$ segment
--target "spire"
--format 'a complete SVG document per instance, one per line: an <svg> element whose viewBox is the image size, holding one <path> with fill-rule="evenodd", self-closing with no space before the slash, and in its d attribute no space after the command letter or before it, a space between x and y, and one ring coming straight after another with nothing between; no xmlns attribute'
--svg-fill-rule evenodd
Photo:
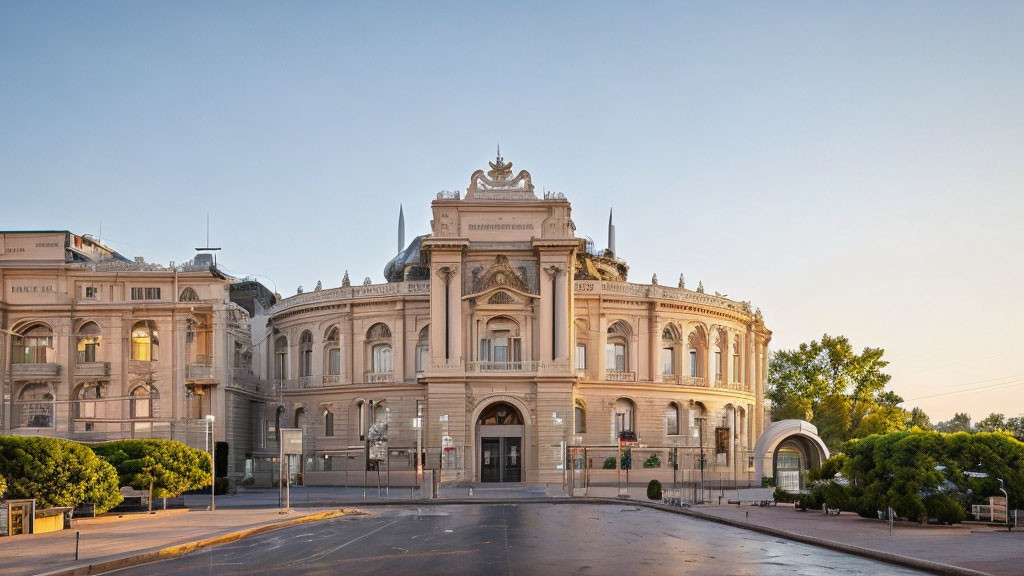
<svg viewBox="0 0 1024 576"><path fill-rule="evenodd" d="M608 251L614 256L616 251L615 244L615 230L613 222L613 210L611 207L609 212L608 235Z"/></svg>
<svg viewBox="0 0 1024 576"><path fill-rule="evenodd" d="M503 161L500 150L500 141L497 145L497 154L496 158L499 164Z"/></svg>
<svg viewBox="0 0 1024 576"><path fill-rule="evenodd" d="M398 223L398 235L397 239L398 243L398 249L397 253L400 253L405 247L405 231L404 214L402 205L400 203L400 211Z"/></svg>

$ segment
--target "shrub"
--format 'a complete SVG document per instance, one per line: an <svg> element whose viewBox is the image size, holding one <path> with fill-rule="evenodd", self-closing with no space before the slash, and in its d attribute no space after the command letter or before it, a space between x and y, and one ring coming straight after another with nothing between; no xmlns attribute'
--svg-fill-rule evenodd
<svg viewBox="0 0 1024 576"><path fill-rule="evenodd" d="M761 487L764 488L774 487L775 483L774 478L765 476L763 476L761 480Z"/></svg>
<svg viewBox="0 0 1024 576"><path fill-rule="evenodd" d="M928 496L924 500L924 504L929 518L934 518L939 524L954 524L962 522L966 516L966 511L955 500L944 494L936 494Z"/></svg>
<svg viewBox="0 0 1024 576"><path fill-rule="evenodd" d="M643 468L661 468L661 461L659 455L656 453L652 453L648 458L644 460L643 465L642 463Z"/></svg>
<svg viewBox="0 0 1024 576"><path fill-rule="evenodd" d="M788 492L780 488L775 488L773 495L775 502L782 503L794 503L797 499L797 495Z"/></svg>
<svg viewBox="0 0 1024 576"><path fill-rule="evenodd" d="M116 468L121 485L128 485L140 490L148 490L152 482L154 497L173 497L190 490L201 488L210 484L210 459L207 453L190 447L180 442L170 440L139 439L116 441L98 445L94 447L95 452Z"/></svg>
<svg viewBox="0 0 1024 576"><path fill-rule="evenodd" d="M0 499L2 499L6 490L7 486L4 478L1 474L0 477Z"/></svg>
<svg viewBox="0 0 1024 576"><path fill-rule="evenodd" d="M61 507L75 507L87 503L94 504L97 513L105 512L121 502L116 472L113 466L99 458L86 446L67 440L54 438L9 436L0 436L0 475L10 479L10 484L7 488L7 498L36 498L38 508Z"/></svg>
<svg viewBox="0 0 1024 576"><path fill-rule="evenodd" d="M661 483L657 479L653 479L648 483L647 490L647 497L652 500L661 500L663 492Z"/></svg>
<svg viewBox="0 0 1024 576"><path fill-rule="evenodd" d="M225 477L219 477L215 479L215 495L223 495L228 493L230 489L230 480Z"/></svg>
<svg viewBox="0 0 1024 576"><path fill-rule="evenodd" d="M606 458L603 464L603 469L615 469L616 467L615 456L611 456Z"/></svg>

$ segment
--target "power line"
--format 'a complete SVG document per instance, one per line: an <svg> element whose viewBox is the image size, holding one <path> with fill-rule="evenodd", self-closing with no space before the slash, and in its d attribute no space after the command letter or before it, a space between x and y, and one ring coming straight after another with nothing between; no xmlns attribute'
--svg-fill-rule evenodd
<svg viewBox="0 0 1024 576"><path fill-rule="evenodd" d="M1019 379L1006 382L998 383L972 388L944 392L912 398L904 401L909 402L930 398L963 393L1005 386L1014 386L1024 384L1024 379Z"/></svg>

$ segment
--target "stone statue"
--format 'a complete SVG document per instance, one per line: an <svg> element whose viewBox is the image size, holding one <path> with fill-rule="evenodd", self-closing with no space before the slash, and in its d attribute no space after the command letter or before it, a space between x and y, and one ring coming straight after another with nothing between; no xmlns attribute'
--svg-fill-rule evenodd
<svg viewBox="0 0 1024 576"><path fill-rule="evenodd" d="M697 290L698 293L704 293L704 289L702 281L699 281L698 287Z"/></svg>
<svg viewBox="0 0 1024 576"><path fill-rule="evenodd" d="M322 283L319 279L314 289L314 291L321 291L322 289Z"/></svg>
<svg viewBox="0 0 1024 576"><path fill-rule="evenodd" d="M685 282L684 275L681 273L679 277L678 288L683 289L685 289Z"/></svg>
<svg viewBox="0 0 1024 576"><path fill-rule="evenodd" d="M298 285L296 293L298 294L302 294L304 291L302 286L300 285Z"/></svg>
<svg viewBox="0 0 1024 576"><path fill-rule="evenodd" d="M342 287L349 287L352 285L351 284L348 271L346 270L343 277L342 282Z"/></svg>
<svg viewBox="0 0 1024 576"><path fill-rule="evenodd" d="M372 281L370 277L365 277L363 283L364 286L373 284L372 283Z"/></svg>
<svg viewBox="0 0 1024 576"><path fill-rule="evenodd" d="M652 276L651 283L653 285L658 285L658 277L656 273L655 272Z"/></svg>

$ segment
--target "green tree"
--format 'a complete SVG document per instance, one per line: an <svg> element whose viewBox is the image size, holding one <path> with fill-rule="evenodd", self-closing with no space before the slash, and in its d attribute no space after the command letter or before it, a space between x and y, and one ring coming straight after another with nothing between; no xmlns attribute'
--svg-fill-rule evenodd
<svg viewBox="0 0 1024 576"><path fill-rule="evenodd" d="M1 475L0 476L0 499L2 499L6 490L7 487L5 478Z"/></svg>
<svg viewBox="0 0 1024 576"><path fill-rule="evenodd" d="M99 458L86 446L67 440L54 438L9 436L0 436L0 475L11 480L6 492L8 498L35 498L39 508L71 506L75 507L87 503L94 504L97 512L102 513L117 505L122 499L118 489L117 474L113 466Z"/></svg>
<svg viewBox="0 0 1024 576"><path fill-rule="evenodd" d="M899 396L884 389L892 377L883 371L888 363L883 357L884 349L867 347L857 354L848 339L842 336L835 337L825 334L821 340L802 344L795 350L781 350L774 353L769 363L768 394L773 406L772 417L777 420L789 418L807 419L817 427L820 435L831 450L858 433L888 432L905 428L905 411L897 405L903 401Z"/></svg>
<svg viewBox="0 0 1024 576"><path fill-rule="evenodd" d="M976 423L974 427L975 431L982 432L992 432L1007 430L1007 425L1005 417L1003 414L991 413L990 415Z"/></svg>
<svg viewBox="0 0 1024 576"><path fill-rule="evenodd" d="M941 421L935 425L935 431L950 433L957 432L972 432L971 417L966 413L956 413L953 418L947 421Z"/></svg>
<svg viewBox="0 0 1024 576"><path fill-rule="evenodd" d="M931 430L933 427L929 417L920 407L915 407L909 412L905 427L910 428L916 427L924 430Z"/></svg>
<svg viewBox="0 0 1024 576"><path fill-rule="evenodd" d="M201 488L210 484L210 457L206 452L192 448L180 442L170 440L140 439L115 441L98 445L94 447L96 453L116 468L120 485L129 485L136 489L147 490L152 485L154 497L163 498L176 496L186 491Z"/></svg>

